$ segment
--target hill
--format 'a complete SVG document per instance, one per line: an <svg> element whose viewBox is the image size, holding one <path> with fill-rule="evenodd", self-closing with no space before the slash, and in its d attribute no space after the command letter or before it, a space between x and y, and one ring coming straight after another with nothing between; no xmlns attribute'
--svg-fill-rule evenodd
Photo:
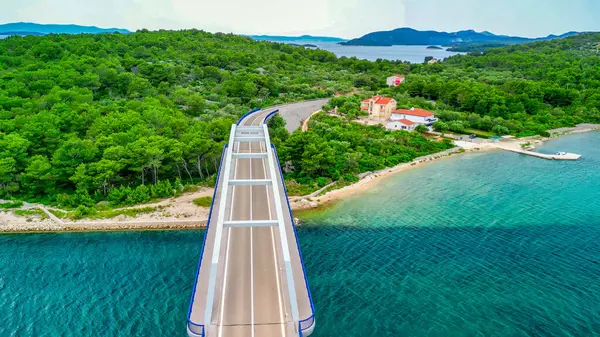
<svg viewBox="0 0 600 337"><path fill-rule="evenodd" d="M552 35L542 38L529 38L500 35L496 35L489 32L476 32L473 30L467 30L456 32L419 31L411 28L400 28L390 31L383 31L370 33L356 39L341 43L345 45L380 46L405 45L447 45L488 44L493 43L506 45L527 43L535 41L556 39L579 34L576 32L569 32L559 36Z"/></svg>
<svg viewBox="0 0 600 337"><path fill-rule="evenodd" d="M129 30L116 28L101 28L93 26L83 26L71 24L67 25L55 24L44 24L21 22L16 23L0 24L0 35L35 35L58 34L77 34L86 33L90 34L109 33L118 32L123 34L130 33Z"/></svg>
<svg viewBox="0 0 600 337"><path fill-rule="evenodd" d="M348 121L360 115L360 100L376 94L394 97L401 108L418 107L434 111L441 122L433 126L440 131L466 132L474 129L500 135L509 134L524 136L546 134L546 130L582 123L600 123L600 34L582 34L569 38L490 49L483 54L459 55L431 65L386 61L373 62L345 57L337 58L333 53L277 43L259 42L237 35L188 30L89 35L50 35L37 38L13 38L0 40L0 198L50 202L65 208L77 209L76 216L88 216L98 202L107 201L113 206L141 203L155 198L172 196L182 182L212 184L231 125L243 112L253 108L353 92L361 95L335 97L333 102ZM286 183L296 191L310 192L334 180L355 181L360 173L380 169L446 148L446 144L429 142L417 133L389 132L375 126L356 125L338 118L311 118L310 131L289 136L281 125L271 134L282 163L292 162L285 174ZM384 79L395 73L407 75L404 85L389 88Z"/></svg>
<svg viewBox="0 0 600 337"><path fill-rule="evenodd" d="M78 216L89 215L89 208L101 201L108 201L113 205L140 203L157 197L171 196L180 187L175 178L187 183L213 183L223 147L227 139L231 124L247 110L294 101L334 96L336 92L351 92L357 83L376 89L384 81L362 73L361 69L375 63L359 60L339 60L333 53L277 43L259 42L237 35L188 30L184 31L140 31L130 34L108 34L48 35L37 38L16 38L0 40L0 198L18 198L58 203L63 207L81 208ZM382 139L383 143L391 145L372 150L361 162L361 170L371 170L372 156L377 153L377 167L393 160L411 159L419 152L430 152L436 145L417 135L403 135L397 139ZM326 182L348 172L347 165L329 169L326 175L301 163L305 143L284 145L285 133L273 133L280 157L295 161L296 170L303 173L302 184L311 185L317 177ZM376 65L386 74L406 71L408 65L385 61ZM405 137L415 141L422 147L403 156L390 157L407 151ZM338 150L328 152L342 159L345 153ZM386 137L387 133L379 132L377 137Z"/></svg>
<svg viewBox="0 0 600 337"><path fill-rule="evenodd" d="M296 36L281 36L259 35L252 35L248 36L255 40L260 41L266 41L284 43L308 44L321 43L338 43L347 41L347 40L335 37L312 36L308 35Z"/></svg>

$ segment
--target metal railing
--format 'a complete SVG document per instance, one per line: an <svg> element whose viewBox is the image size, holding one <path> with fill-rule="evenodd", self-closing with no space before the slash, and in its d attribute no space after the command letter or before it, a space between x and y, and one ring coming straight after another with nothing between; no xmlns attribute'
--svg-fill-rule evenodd
<svg viewBox="0 0 600 337"><path fill-rule="evenodd" d="M200 336L203 337L205 336L205 330L204 325L196 324L189 321L188 322L188 330L195 334Z"/></svg>
<svg viewBox="0 0 600 337"><path fill-rule="evenodd" d="M248 116L252 114L261 110L261 108L257 108L257 109L252 110L246 113L241 117L240 118L236 124L238 127L242 121Z"/></svg>
<svg viewBox="0 0 600 337"><path fill-rule="evenodd" d="M308 293L311 309L311 315L307 318L299 321L299 333L302 337L302 331L307 330L314 326L315 321L314 312L315 314L314 304L312 296L306 275L305 265L304 263L302 254L293 217L288 195L287 188L283 179L283 173L282 169L280 165L278 165L280 173L281 181L285 195L287 205L294 234L296 241L304 278L306 288ZM278 163L279 163L279 159L275 145L271 145L275 154Z"/></svg>
<svg viewBox="0 0 600 337"><path fill-rule="evenodd" d="M223 161L224 155L228 148L228 144L226 144L223 150L217 175L210 208L209 213L208 220L207 218L205 233L199 259L192 295L188 311L187 321L188 329L192 332L198 334L203 337L205 336L205 330L204 325L192 322L191 318L191 314L193 305L201 266L204 250L206 243L207 234L209 229L215 199L218 189L221 172Z"/></svg>

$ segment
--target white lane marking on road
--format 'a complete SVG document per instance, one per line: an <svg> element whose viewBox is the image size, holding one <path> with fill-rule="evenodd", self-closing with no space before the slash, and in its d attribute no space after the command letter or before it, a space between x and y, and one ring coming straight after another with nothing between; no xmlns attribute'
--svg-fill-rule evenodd
<svg viewBox="0 0 600 337"><path fill-rule="evenodd" d="M279 310L281 324L281 328L282 336L286 336L284 314L284 309L282 301L280 280L279 271L279 267L277 259L277 252L275 244L275 239L273 227L270 227L271 236L273 251L273 255L275 267L276 279ZM269 214L269 221L272 217L271 214L271 210L270 201L268 195L268 188L269 187L265 186L265 191L267 195L267 202ZM265 180L267 178L266 167L267 164L265 159L260 159L263 163L263 168ZM264 147L261 142L261 150L262 152ZM266 152L266 148L264 151Z"/></svg>
<svg viewBox="0 0 600 337"><path fill-rule="evenodd" d="M218 330L218 336L222 336L223 323L225 308L225 298L227 283L227 276L228 266L229 252L230 242L232 234L232 228L228 228L225 258L224 274L223 287L221 299L221 307L220 318L218 324L220 323ZM236 186L232 186L232 203L230 213L230 220L233 215L233 201L235 200L235 196ZM236 178L239 165L237 165L238 159L234 159L234 179ZM239 153L239 142L237 145L237 150ZM226 196L220 196L225 198ZM234 147L236 146L234 143ZM227 193L227 191L224 192Z"/></svg>

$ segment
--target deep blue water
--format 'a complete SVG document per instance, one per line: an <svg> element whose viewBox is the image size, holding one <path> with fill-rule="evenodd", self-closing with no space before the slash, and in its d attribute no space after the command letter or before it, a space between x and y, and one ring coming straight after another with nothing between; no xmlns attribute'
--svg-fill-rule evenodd
<svg viewBox="0 0 600 337"><path fill-rule="evenodd" d="M541 151L567 151L583 154L583 159L576 162L549 161L504 152L468 154L452 157L401 173L386 180L366 194L345 200L331 209L308 216L305 224L298 231L317 312L317 326L313 337L416 336L600 336L600 132L565 137L548 143ZM41 234L31 235L0 235L0 336L185 336L185 320L203 235L203 231Z"/></svg>

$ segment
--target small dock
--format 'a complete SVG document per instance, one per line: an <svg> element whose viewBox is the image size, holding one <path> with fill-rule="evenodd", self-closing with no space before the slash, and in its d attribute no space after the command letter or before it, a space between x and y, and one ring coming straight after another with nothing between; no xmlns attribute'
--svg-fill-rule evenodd
<svg viewBox="0 0 600 337"><path fill-rule="evenodd" d="M561 152L556 154L545 154L528 150L523 149L519 149L512 146L505 146L497 143L496 147L500 149L513 152L531 156L549 160L577 160L581 158L581 155L572 153Z"/></svg>

